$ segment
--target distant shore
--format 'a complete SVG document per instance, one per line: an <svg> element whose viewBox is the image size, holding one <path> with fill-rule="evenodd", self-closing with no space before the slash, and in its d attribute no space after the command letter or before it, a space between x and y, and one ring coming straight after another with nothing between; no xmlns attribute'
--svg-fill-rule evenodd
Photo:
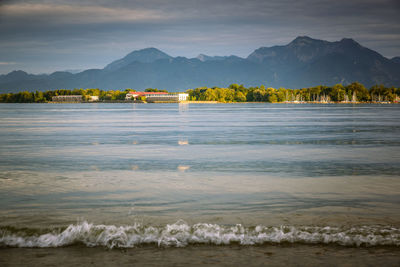
<svg viewBox="0 0 400 267"><path fill-rule="evenodd" d="M141 92L133 89L117 90L109 90L107 91L96 88L80 89L57 89L50 91L37 91L33 92L27 91L22 91L15 93L8 93L0 94L0 103L38 103L57 102L66 103L70 102L75 103L99 102L104 103L142 103L146 102L150 103L205 103L209 104L220 103L282 103L299 104L312 103L323 104L336 103L351 104L370 103L387 104L400 102L400 88L392 87L386 87L383 85L375 85L368 89L363 84L356 82L347 85L337 84L333 86L327 86L321 85L299 89L277 88L266 87L262 85L258 87L247 87L237 84L232 84L227 87L200 87L193 89L188 89L183 92L169 92L165 90L154 88L148 88Z"/></svg>
<svg viewBox="0 0 400 267"><path fill-rule="evenodd" d="M114 103L137 104L163 104L167 103L172 104L227 104L266 104L264 103L273 104L299 104L297 105L306 104L327 104L325 105L334 104L350 104L354 105L363 104L383 104L381 105L390 104L400 104L399 102L389 102L385 101L379 102L370 102L372 101L364 102L328 102L306 101L301 102L297 101L273 102L230 102L208 101L181 101L177 102L169 101L156 101L152 102L138 101L114 100L106 100L104 101L92 101L70 102L66 102L68 101L62 102L53 101L43 102L38 102L38 104L87 104L110 103ZM9 103L21 103L19 102L6 102Z"/></svg>

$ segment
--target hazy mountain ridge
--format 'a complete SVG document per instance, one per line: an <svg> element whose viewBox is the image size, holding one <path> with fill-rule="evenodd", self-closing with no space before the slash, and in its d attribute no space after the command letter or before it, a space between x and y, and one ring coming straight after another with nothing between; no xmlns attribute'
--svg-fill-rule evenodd
<svg viewBox="0 0 400 267"><path fill-rule="evenodd" d="M400 64L400 56L396 57L394 57L390 60L393 62Z"/></svg>
<svg viewBox="0 0 400 267"><path fill-rule="evenodd" d="M244 59L237 56L232 55L230 56L210 56L203 54L199 54L196 58L203 62L208 61L214 61L225 60L229 59L232 60L239 59L237 60Z"/></svg>
<svg viewBox="0 0 400 267"><path fill-rule="evenodd" d="M280 46L264 47L257 49L246 58L242 58L235 56L209 56L201 54L196 58L173 57L155 48L148 48L131 52L123 58L110 63L103 69L90 69L74 74L67 72L55 72L49 75L34 75L21 71L13 71L6 75L0 75L0 92L14 92L24 90L39 90L85 88L118 89L133 88L141 90L149 87L179 91L202 86L226 86L232 83L239 83L248 86L258 86L262 84L266 86L296 88L313 86L321 84L330 85L338 83L347 84L356 81L360 82L369 87L375 84L383 84L387 86L400 86L400 69L399 58L388 59L373 50L364 47L352 39L345 38L339 41L333 42L313 39L309 37L303 36L295 39L287 45Z"/></svg>
<svg viewBox="0 0 400 267"><path fill-rule="evenodd" d="M161 51L155 48L146 48L140 50L134 51L125 56L124 58L114 61L106 66L106 67L103 69L112 71L128 65L134 62L149 63L155 62L156 61L160 59L172 59L172 57Z"/></svg>
<svg viewBox="0 0 400 267"><path fill-rule="evenodd" d="M291 80L296 82L289 82L289 86L303 87L318 84L350 83L354 81L358 81L363 83L368 87L377 83L382 83L386 85L398 85L400 71L399 67L394 65L390 60L382 56L378 53L362 46L352 39L345 38L337 42L330 42L312 39L308 37L298 37L286 46L262 47L251 53L247 59L264 65L275 74L272 83L285 85L287 81Z"/></svg>

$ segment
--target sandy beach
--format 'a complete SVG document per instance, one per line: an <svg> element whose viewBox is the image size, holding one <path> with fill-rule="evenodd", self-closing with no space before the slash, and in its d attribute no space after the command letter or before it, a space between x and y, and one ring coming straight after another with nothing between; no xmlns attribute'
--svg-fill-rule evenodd
<svg viewBox="0 0 400 267"><path fill-rule="evenodd" d="M161 248L150 246L128 249L108 249L101 247L90 248L82 246L73 246L61 248L47 248L43 249L35 248L0 248L0 266L6 266L135 266L203 266L207 265L220 266L400 266L400 251L399 247L363 248L353 248L334 246L293 245L245 246L232 245L228 246L212 246L200 245L181 248Z"/></svg>

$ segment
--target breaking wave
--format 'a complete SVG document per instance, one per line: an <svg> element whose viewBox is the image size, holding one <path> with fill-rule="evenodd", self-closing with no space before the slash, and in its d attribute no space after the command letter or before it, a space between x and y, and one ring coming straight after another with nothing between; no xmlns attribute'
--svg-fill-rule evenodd
<svg viewBox="0 0 400 267"><path fill-rule="evenodd" d="M304 226L299 227L291 226L265 226L245 227L239 224L232 226L226 226L215 224L201 223L190 225L182 220L162 227L148 226L137 223L129 226L97 225L85 221L80 223L69 225L67 228L38 233L33 229L17 229L9 227L0 228L0 246L13 247L59 247L76 244L84 244L89 247L100 246L111 248L129 248L146 244L154 244L159 246L184 247L191 244L201 244L224 245L232 244L249 245L288 243L317 244L333 244L345 246L400 246L400 229L389 226L330 227Z"/></svg>

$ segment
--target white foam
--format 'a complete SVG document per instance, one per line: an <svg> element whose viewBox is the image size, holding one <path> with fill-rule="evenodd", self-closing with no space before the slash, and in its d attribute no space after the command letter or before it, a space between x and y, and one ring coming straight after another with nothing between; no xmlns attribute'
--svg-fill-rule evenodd
<svg viewBox="0 0 400 267"><path fill-rule="evenodd" d="M247 228L240 224L233 226L223 226L215 224L201 223L190 225L181 220L173 224L169 224L163 227L146 226L136 223L130 226L96 225L86 222L70 225L65 230L57 232L50 232L42 235L26 234L20 231L15 232L5 229L0 229L0 246L25 247L60 247L78 243L82 243L89 247L96 246L129 248L145 244L154 244L161 246L183 247L192 244L202 244L225 245L235 243L242 245L256 245L274 243L334 244L345 246L400 246L400 229L388 226L366 226L345 228L337 227L306 227L283 226L273 227L259 226Z"/></svg>

